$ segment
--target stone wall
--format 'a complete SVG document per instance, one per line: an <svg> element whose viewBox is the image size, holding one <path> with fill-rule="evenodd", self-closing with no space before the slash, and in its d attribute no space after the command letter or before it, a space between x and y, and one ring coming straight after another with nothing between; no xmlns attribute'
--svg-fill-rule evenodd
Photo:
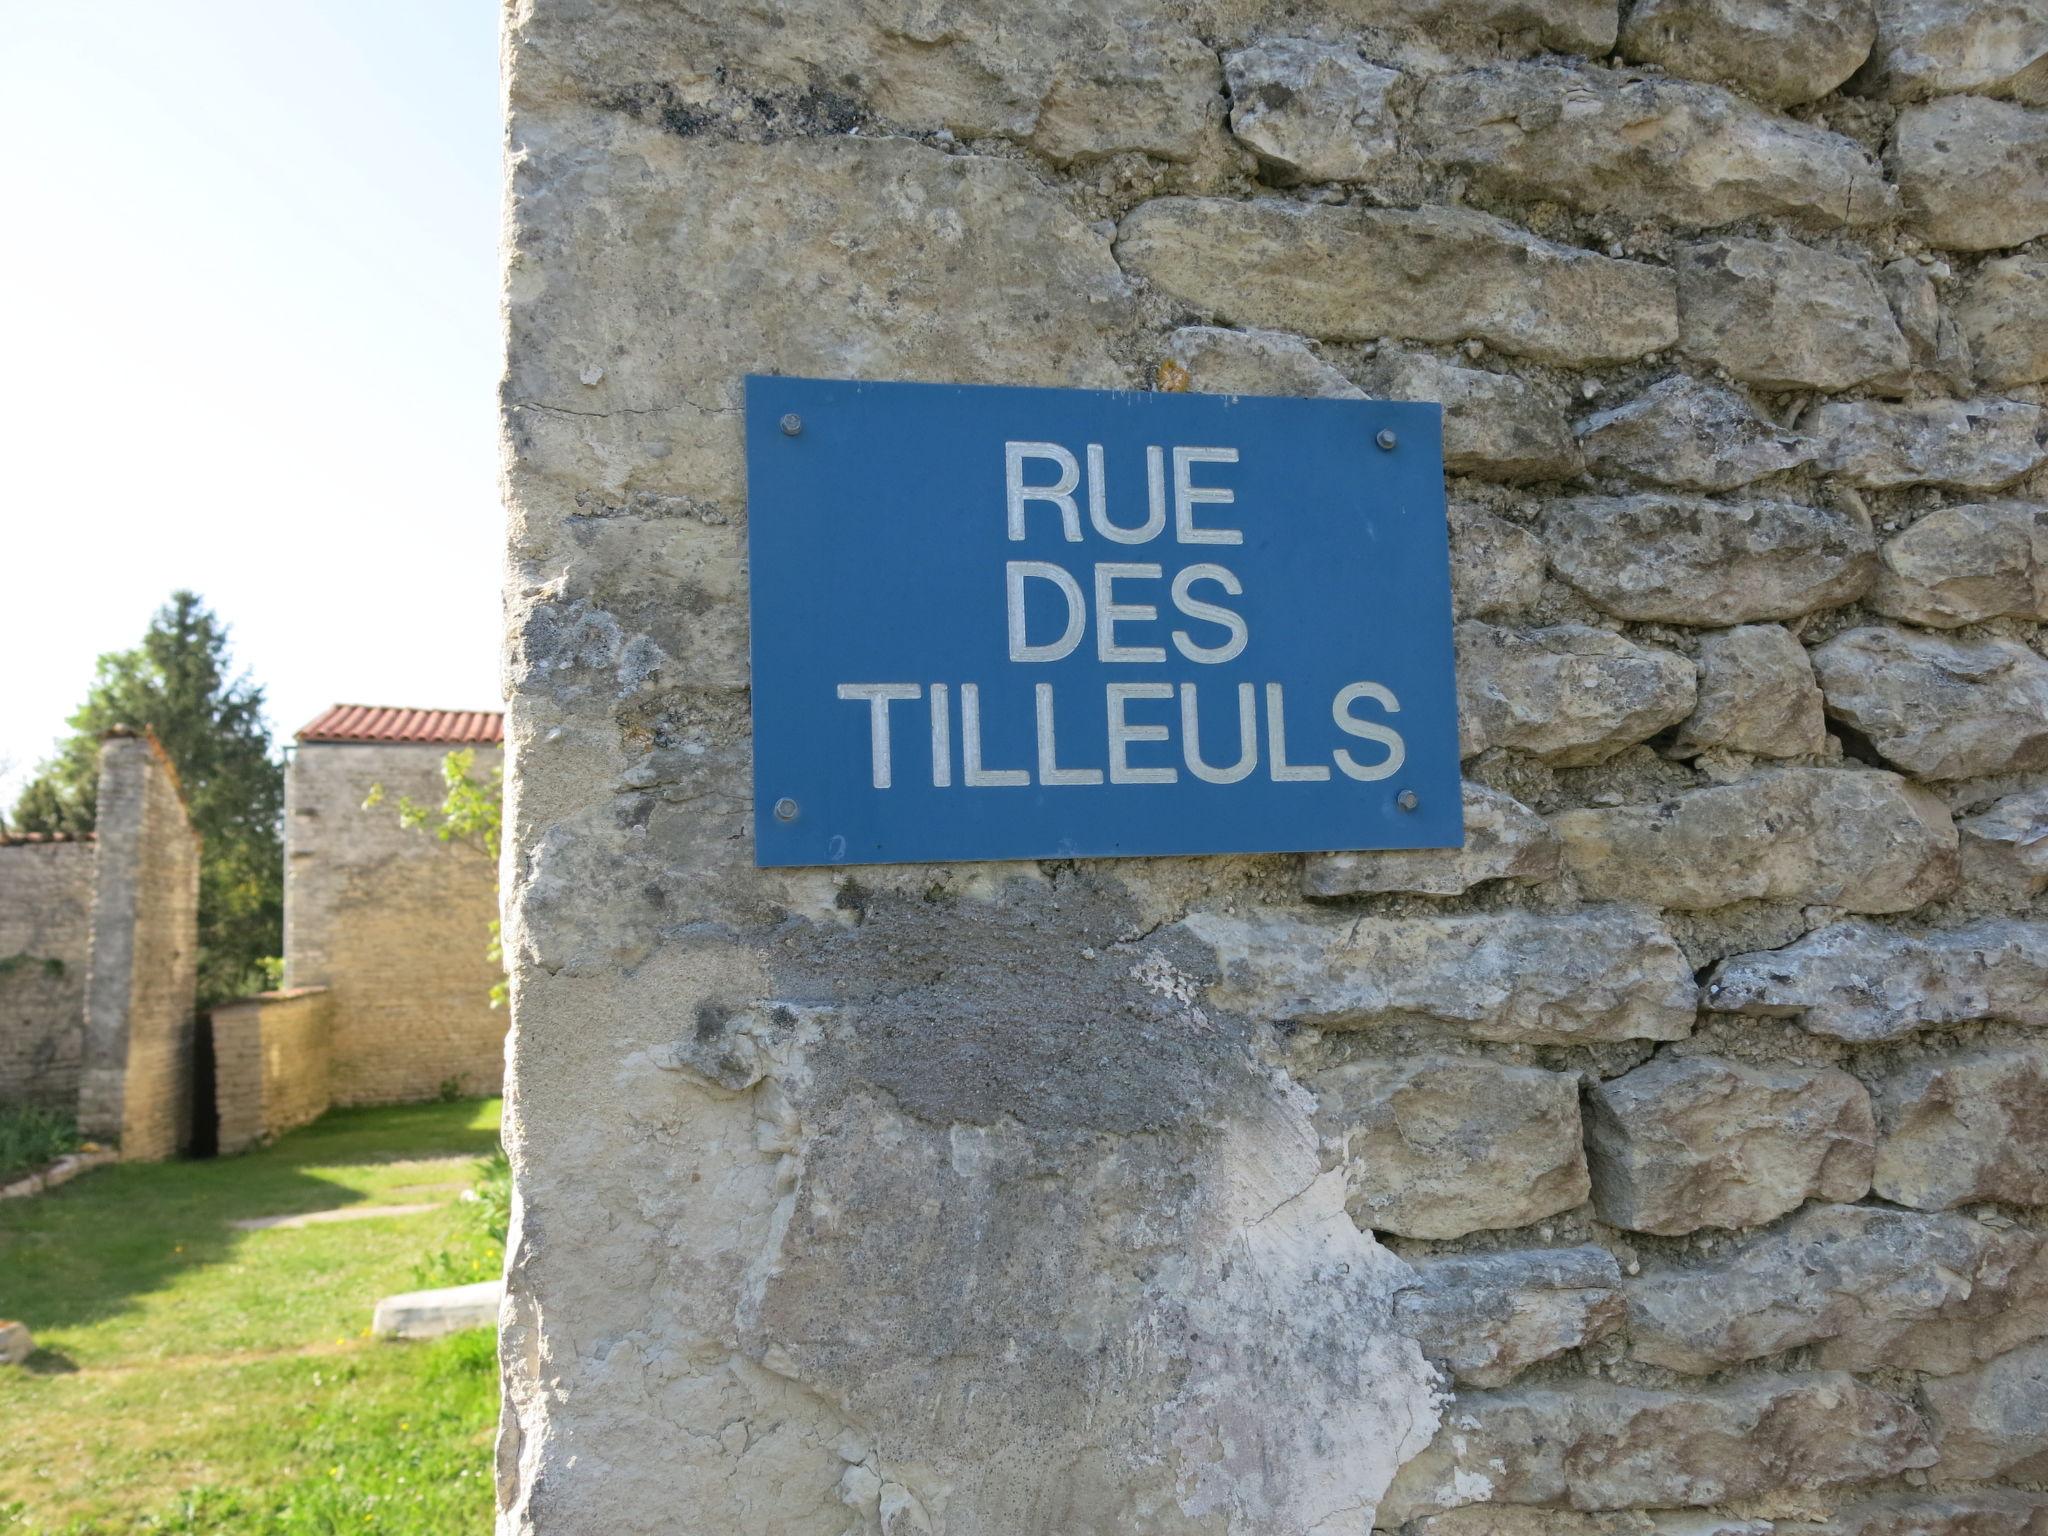
<svg viewBox="0 0 2048 1536"><path fill-rule="evenodd" d="M315 1119L329 1107L333 996L326 988L305 988L257 994L212 1009L219 1152L238 1152Z"/></svg>
<svg viewBox="0 0 2048 1536"><path fill-rule="evenodd" d="M83 1005L90 926L94 844L90 838L0 835L0 1106L34 1105L73 1112L77 1101L83 1033Z"/></svg>
<svg viewBox="0 0 2048 1536"><path fill-rule="evenodd" d="M119 1143L124 1160L168 1158L189 1144L193 1095L199 839L189 823L173 767L152 735L117 732L106 737L101 752L90 948L84 996L84 1053L77 1116L84 1134Z"/></svg>
<svg viewBox="0 0 2048 1536"><path fill-rule="evenodd" d="M496 870L483 852L399 825L399 798L436 806L442 801L444 744L300 743L287 771L284 980L288 989L325 986L333 993L332 1091L336 1104L393 1103L431 1098L448 1082L471 1094L496 1092L502 1079L506 1014L490 1007L490 992L502 974L488 956L490 922L496 917ZM502 754L479 748L475 772L488 775ZM364 807L377 786L384 790L379 805Z"/></svg>
<svg viewBox="0 0 2048 1536"><path fill-rule="evenodd" d="M2048 659L2048 411L2048 33L2037 8L1927 0L1462 0L884 5L868 0L520 0L509 13L510 931L515 993L507 1124L518 1189L502 1349L501 1530L985 1536L1696 1533L1958 1536L2040 1530L2048 1449L2048 1052ZM751 867L741 375L747 372L1443 400L1469 838L1462 852L790 871Z"/></svg>

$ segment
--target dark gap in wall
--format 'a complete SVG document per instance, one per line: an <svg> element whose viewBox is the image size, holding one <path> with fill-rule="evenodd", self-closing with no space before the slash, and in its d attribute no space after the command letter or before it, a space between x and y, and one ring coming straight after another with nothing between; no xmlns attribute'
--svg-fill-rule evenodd
<svg viewBox="0 0 2048 1536"><path fill-rule="evenodd" d="M213 1158L219 1153L218 1097L216 1087L216 1055L212 1014L204 1011L197 1019L193 1043L191 1129L186 1155L192 1158Z"/></svg>

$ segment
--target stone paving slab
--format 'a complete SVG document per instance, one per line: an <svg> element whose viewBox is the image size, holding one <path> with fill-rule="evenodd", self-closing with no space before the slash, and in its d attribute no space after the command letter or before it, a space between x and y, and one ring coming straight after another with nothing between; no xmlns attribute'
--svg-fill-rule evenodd
<svg viewBox="0 0 2048 1536"><path fill-rule="evenodd" d="M379 1338L428 1339L471 1328L495 1325L503 1292L503 1281L494 1279L460 1286L401 1293L381 1299L375 1307L372 1330Z"/></svg>
<svg viewBox="0 0 2048 1536"><path fill-rule="evenodd" d="M315 1225L366 1220L386 1217L414 1215L437 1209L442 1202L355 1206L323 1211L231 1220L229 1226L240 1231L256 1231L300 1228Z"/></svg>

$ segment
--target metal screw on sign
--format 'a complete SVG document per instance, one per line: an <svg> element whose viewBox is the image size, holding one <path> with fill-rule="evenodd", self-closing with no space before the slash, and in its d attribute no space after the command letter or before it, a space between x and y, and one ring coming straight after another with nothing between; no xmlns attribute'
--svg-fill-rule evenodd
<svg viewBox="0 0 2048 1536"><path fill-rule="evenodd" d="M1377 433L1376 440L1377 446L1384 451L1391 451L1396 448L1398 440L1394 431L1390 429L1382 429Z"/></svg>
<svg viewBox="0 0 2048 1536"><path fill-rule="evenodd" d="M1419 798L1413 790L1402 790L1397 797L1397 805L1405 812L1413 812L1419 807Z"/></svg>
<svg viewBox="0 0 2048 1536"><path fill-rule="evenodd" d="M787 413L780 418L780 428L785 435L793 437L801 433L803 424L800 416L794 413Z"/></svg>
<svg viewBox="0 0 2048 1536"><path fill-rule="evenodd" d="M777 800L773 809L777 819L786 822L796 819L799 809L797 802L790 798L786 797Z"/></svg>

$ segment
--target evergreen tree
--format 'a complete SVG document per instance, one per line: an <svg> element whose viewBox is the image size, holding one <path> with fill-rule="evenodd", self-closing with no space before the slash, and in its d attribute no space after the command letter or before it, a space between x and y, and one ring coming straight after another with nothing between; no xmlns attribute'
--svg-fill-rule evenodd
<svg viewBox="0 0 2048 1536"><path fill-rule="evenodd" d="M201 1006L263 986L263 960L282 952L282 770L263 718L264 693L246 675L227 674L228 630L195 593L179 591L158 611L139 648L101 655L86 701L68 722L73 731L18 799L11 821L19 831L87 832L95 826L100 740L115 726L150 727L176 767L193 824L203 839L199 907L199 989Z"/></svg>

